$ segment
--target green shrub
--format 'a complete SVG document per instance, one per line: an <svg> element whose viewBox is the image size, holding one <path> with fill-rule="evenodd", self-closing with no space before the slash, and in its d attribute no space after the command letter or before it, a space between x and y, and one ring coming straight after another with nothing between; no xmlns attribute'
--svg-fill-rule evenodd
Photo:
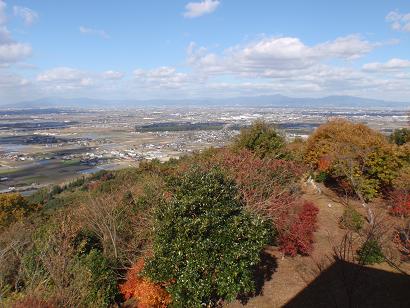
<svg viewBox="0 0 410 308"><path fill-rule="evenodd" d="M80 306L85 307L108 307L113 303L118 292L117 288L116 273L112 270L108 261L98 250L92 249L88 255L81 255L75 260L71 270L73 275L73 279L71 283L73 288L81 292L81 302Z"/></svg>
<svg viewBox="0 0 410 308"><path fill-rule="evenodd" d="M319 172L315 177L315 181L319 183L322 183L326 181L328 177L328 173L323 171Z"/></svg>
<svg viewBox="0 0 410 308"><path fill-rule="evenodd" d="M389 138L391 142L396 144L398 145L402 145L410 141L410 129L406 128L403 128L399 129L395 129Z"/></svg>
<svg viewBox="0 0 410 308"><path fill-rule="evenodd" d="M203 305L213 305L220 299L229 301L235 299L238 294L254 291L254 284L252 272L255 266L259 263L261 250L268 242L271 236L270 224L261 219L246 212L237 196L237 190L233 182L227 179L220 171L214 169L207 172L192 170L186 173L177 184L174 195L173 200L159 206L155 214L155 233L153 247L154 256L146 263L144 274L155 283L168 283L167 290L172 296L174 307L199 307Z"/></svg>
<svg viewBox="0 0 410 308"><path fill-rule="evenodd" d="M374 239L369 239L369 240L365 242L362 246L357 252L360 263L367 265L375 264L376 263L380 263L384 261L384 256L380 245L378 241Z"/></svg>
<svg viewBox="0 0 410 308"><path fill-rule="evenodd" d="M363 228L364 220L363 216L356 210L351 206L347 206L344 210L344 212L340 220L340 222L341 226L350 230L358 232L359 231Z"/></svg>

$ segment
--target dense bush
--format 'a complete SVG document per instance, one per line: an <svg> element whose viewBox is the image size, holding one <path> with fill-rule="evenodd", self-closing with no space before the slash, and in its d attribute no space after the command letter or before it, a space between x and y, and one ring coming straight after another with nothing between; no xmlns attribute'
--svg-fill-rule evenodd
<svg viewBox="0 0 410 308"><path fill-rule="evenodd" d="M279 230L279 243L281 251L290 256L296 256L296 254L309 255L313 249L313 234L316 228L318 209L312 202L304 202L300 212L291 223L292 224L288 225L289 219L284 220L283 223L278 226Z"/></svg>
<svg viewBox="0 0 410 308"><path fill-rule="evenodd" d="M215 304L220 300L233 300L239 293L254 291L254 284L252 270L260 260L260 253L263 247L268 243L270 235L269 225L261 219L245 211L238 197L236 186L219 171L214 169L207 172L192 169L176 182L174 195L171 201L162 205L157 209L153 250L153 257L149 259L145 267L145 275L155 283L167 283L167 290L171 294L174 306L181 307L196 307Z"/></svg>
<svg viewBox="0 0 410 308"><path fill-rule="evenodd" d="M234 150L241 150L245 149L254 152L258 156L262 158L267 156L277 158L282 158L284 155L283 147L285 146L285 140L283 136L273 128L265 122L261 121L257 121L248 128L242 129L240 135L234 140L233 145Z"/></svg>
<svg viewBox="0 0 410 308"><path fill-rule="evenodd" d="M73 259L73 263L69 269L73 275L73 279L70 284L76 288L80 293L82 295L79 301L79 306L88 307L108 307L113 303L118 292L117 289L116 274L112 269L107 259L98 250L92 249L88 254L79 255Z"/></svg>

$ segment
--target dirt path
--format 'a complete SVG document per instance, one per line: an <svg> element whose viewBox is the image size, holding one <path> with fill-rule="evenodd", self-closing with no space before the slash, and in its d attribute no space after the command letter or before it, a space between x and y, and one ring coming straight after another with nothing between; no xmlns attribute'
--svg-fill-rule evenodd
<svg viewBox="0 0 410 308"><path fill-rule="evenodd" d="M328 197L332 195L327 192L320 194L316 194L308 190L303 196L305 200L313 202L319 208L318 219L318 229L315 233L315 240L313 256L305 257L298 256L294 258L288 257L283 258L281 252L271 247L267 252L276 259L277 267L270 280L265 282L261 295L250 299L246 307L254 307L262 308L281 307L284 305L307 286L316 276L318 272L316 264L327 255L330 255L332 251L332 243L338 243L343 236L344 230L340 229L338 223L343 211L343 205ZM234 308L245 307L240 301L236 301L226 306L230 308Z"/></svg>

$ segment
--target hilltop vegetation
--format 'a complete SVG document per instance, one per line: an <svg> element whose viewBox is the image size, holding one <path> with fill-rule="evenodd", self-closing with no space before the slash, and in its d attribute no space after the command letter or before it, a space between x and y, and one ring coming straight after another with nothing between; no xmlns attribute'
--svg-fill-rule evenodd
<svg viewBox="0 0 410 308"><path fill-rule="evenodd" d="M407 129L397 130L389 138L363 125L336 119L322 125L306 140L287 141L282 134L266 123L259 121L249 128L244 129L231 145L220 149L211 149L164 163L157 161L143 161L138 168L109 172L105 171L79 179L63 187L56 186L41 190L27 198L14 194L0 195L0 304L16 307L110 307L116 305L127 307L215 307L232 301L259 295L260 268L266 248L271 246L287 258L309 255L313 252L320 208L304 198L304 187L309 178L320 182L347 203L338 227L359 239L352 261L362 265L383 262L410 262L410 148ZM386 227L377 215L380 211L390 215L395 223L394 228Z"/></svg>

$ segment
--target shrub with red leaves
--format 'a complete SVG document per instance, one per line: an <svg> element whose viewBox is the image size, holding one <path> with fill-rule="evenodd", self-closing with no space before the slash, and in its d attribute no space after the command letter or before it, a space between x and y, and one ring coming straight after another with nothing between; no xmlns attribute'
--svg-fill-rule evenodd
<svg viewBox="0 0 410 308"><path fill-rule="evenodd" d="M304 201L300 212L290 224L291 225L286 225L288 221L278 225L280 249L286 254L292 256L296 256L297 253L304 255L309 255L313 249L313 234L316 230L317 215L319 210L313 203Z"/></svg>
<svg viewBox="0 0 410 308"><path fill-rule="evenodd" d="M321 158L320 159L318 163L318 167L317 168L318 170L323 172L328 171L332 164L332 162L329 156L325 156Z"/></svg>
<svg viewBox="0 0 410 308"><path fill-rule="evenodd" d="M393 215L397 216L406 217L410 216L410 192L403 190L395 190L390 193L389 203L390 205L390 213Z"/></svg>

